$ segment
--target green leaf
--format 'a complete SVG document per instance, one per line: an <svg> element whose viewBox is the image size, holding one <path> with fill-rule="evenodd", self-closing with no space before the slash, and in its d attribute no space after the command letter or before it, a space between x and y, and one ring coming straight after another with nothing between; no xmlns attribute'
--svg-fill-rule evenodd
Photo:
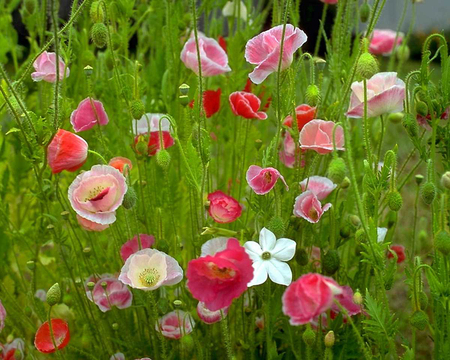
<svg viewBox="0 0 450 360"><path fill-rule="evenodd" d="M13 133L20 132L21 130L17 128L14 127L10 129L5 135L8 135Z"/></svg>

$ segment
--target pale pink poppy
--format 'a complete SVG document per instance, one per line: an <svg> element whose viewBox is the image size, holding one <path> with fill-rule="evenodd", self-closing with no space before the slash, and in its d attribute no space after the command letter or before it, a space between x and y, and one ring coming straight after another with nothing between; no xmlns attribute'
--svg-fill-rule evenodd
<svg viewBox="0 0 450 360"><path fill-rule="evenodd" d="M174 285L180 282L183 277L183 271L176 260L163 252L153 249L147 248L137 252L128 257L120 272L119 280L125 284L137 289L148 291L157 289L162 286Z"/></svg>
<svg viewBox="0 0 450 360"><path fill-rule="evenodd" d="M112 278L105 278L98 281L94 287L92 294L94 303L97 305L102 312L106 312L112 309L113 306L115 306L119 309L124 309L130 307L132 303L133 297L131 292L125 284L115 278L111 277ZM106 289L103 288L104 283L106 283Z"/></svg>
<svg viewBox="0 0 450 360"><path fill-rule="evenodd" d="M207 77L218 75L231 71L231 69L228 64L228 57L226 53L215 39L207 37L201 34L198 34L198 43L200 52L200 56L202 76ZM184 45L180 57L185 66L190 69L196 74L198 75L199 72L198 59L195 37L191 36L188 41Z"/></svg>
<svg viewBox="0 0 450 360"><path fill-rule="evenodd" d="M397 32L387 29L374 29L370 39L369 52L375 55L390 55L395 47L401 44L403 40L403 33L399 33L397 37Z"/></svg>
<svg viewBox="0 0 450 360"><path fill-rule="evenodd" d="M318 119L314 119L305 125L301 131L299 140L301 149L306 150L313 150L320 154L326 154L333 151L333 128L335 127L335 123L331 121L326 121ZM344 132L342 127L338 125L335 131L335 138L336 150L344 150Z"/></svg>
<svg viewBox="0 0 450 360"><path fill-rule="evenodd" d="M319 315L332 307L335 296L343 292L342 288L331 278L315 273L310 273L302 276L290 285L288 287L284 293L282 299L282 309L284 314L290 317L290 325L302 325L311 322Z"/></svg>
<svg viewBox="0 0 450 360"><path fill-rule="evenodd" d="M294 207L293 214L306 220L311 223L317 223L325 212L330 208L332 204L330 203L325 204L323 207L315 194L312 191L308 190L296 197Z"/></svg>
<svg viewBox="0 0 450 360"><path fill-rule="evenodd" d="M401 79L397 78L397 72L383 72L373 75L367 82L367 117L374 117L386 114L400 112L403 110L403 102L405 98L405 84ZM351 86L352 92L347 116L353 118L362 118L364 115L364 91L363 82L354 82Z"/></svg>
<svg viewBox="0 0 450 360"><path fill-rule="evenodd" d="M88 97L80 102L76 110L73 111L70 118L71 123L75 132L79 132L89 130L97 124L102 125L102 126L108 124L109 120L103 105L101 102Z"/></svg>
<svg viewBox="0 0 450 360"><path fill-rule="evenodd" d="M341 306L345 308L349 316L357 315L357 314L361 313L361 306L354 303L353 300L353 292L352 288L346 285L341 287L342 291L342 293L338 295L335 296L335 299L338 300L341 305ZM339 313L340 309L338 305L334 303L331 308L332 312Z"/></svg>
<svg viewBox="0 0 450 360"><path fill-rule="evenodd" d="M257 96L249 92L241 91L237 91L230 94L229 98L229 102L233 113L237 116L241 116L247 119L257 119L262 120L267 119L267 114L262 111L257 111L260 107L261 101Z"/></svg>
<svg viewBox="0 0 450 360"><path fill-rule="evenodd" d="M33 64L35 71L31 75L33 81L37 82L43 80L50 83L54 83L56 80L56 55L54 52L50 52L44 51L35 61ZM59 80L63 80L64 76L69 77L70 71L68 67L66 68L64 61L59 56Z"/></svg>
<svg viewBox="0 0 450 360"><path fill-rule="evenodd" d="M205 304L204 302L199 302L197 306L197 313L199 317L204 323L208 324L212 324L217 322L225 318L228 312L229 307L225 307L225 308L214 311L208 309Z"/></svg>
<svg viewBox="0 0 450 360"><path fill-rule="evenodd" d="M83 172L77 176L69 187L68 192L68 196L71 206L78 215L90 221L100 224L105 225L113 223L116 219L115 212L122 203L124 195L127 191L127 186L125 178L118 170L108 165L94 165L89 171Z"/></svg>
<svg viewBox="0 0 450 360"><path fill-rule="evenodd" d="M249 40L246 45L245 52L245 58L250 64L257 65L253 72L248 75L253 83L258 84L262 83L271 73L278 71L278 67L279 63L281 42L283 30L283 25L279 25L269 30L263 32ZM293 60L293 54L306 42L307 38L306 34L298 28L288 23L286 26L283 47L281 69L283 70L289 67Z"/></svg>
<svg viewBox="0 0 450 360"><path fill-rule="evenodd" d="M293 168L295 163L296 157L296 145L291 135L287 130L283 139L282 148L279 152L279 156L280 160L285 166L289 168Z"/></svg>
<svg viewBox="0 0 450 360"><path fill-rule="evenodd" d="M279 177L285 185L287 190L290 190L284 178L279 171L274 168L270 167L266 168L262 168L256 165L251 165L248 170L246 174L246 179L249 185L253 190L256 194L261 195L267 194L275 185Z"/></svg>
<svg viewBox="0 0 450 360"><path fill-rule="evenodd" d="M140 250L139 247L139 241L140 239L141 245L141 249L149 248L154 244L155 240L154 236L152 235L143 234L139 234L139 239L137 235L132 238L122 245L120 252L121 258L122 256L123 261L125 261L133 254Z"/></svg>
<svg viewBox="0 0 450 360"><path fill-rule="evenodd" d="M159 113L146 113L138 120L132 120L132 126L134 135L146 134L150 132L155 132L160 130L160 126L162 132L171 132L171 126L170 121L165 117L165 114Z"/></svg>
<svg viewBox="0 0 450 360"><path fill-rule="evenodd" d="M100 232L108 228L110 224L101 224L94 222L82 217L81 216L77 214L76 217L79 225L84 229L88 231Z"/></svg>
<svg viewBox="0 0 450 360"><path fill-rule="evenodd" d="M189 334L193 331L193 327L195 326L194 320L190 314L181 310L176 310L171 312L160 318L154 328L164 336L164 337L172 339L179 339L184 336Z"/></svg>
<svg viewBox="0 0 450 360"><path fill-rule="evenodd" d="M0 299L0 334L3 329L5 325L6 311Z"/></svg>
<svg viewBox="0 0 450 360"><path fill-rule="evenodd" d="M319 176L311 176L311 177L304 179L300 184L302 191L311 190L318 200L323 200L338 186L329 179L325 177Z"/></svg>
<svg viewBox="0 0 450 360"><path fill-rule="evenodd" d="M111 360L125 360L125 355L122 353L117 353L113 355L112 355L110 359Z"/></svg>

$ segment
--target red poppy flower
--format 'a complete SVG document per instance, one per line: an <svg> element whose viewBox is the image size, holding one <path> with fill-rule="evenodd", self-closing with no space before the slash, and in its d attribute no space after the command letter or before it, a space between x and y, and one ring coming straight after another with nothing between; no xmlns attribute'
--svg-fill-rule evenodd
<svg viewBox="0 0 450 360"><path fill-rule="evenodd" d="M300 132L304 126L309 122L315 118L316 112L316 107L312 107L306 104L302 104L302 105L297 106L295 110L296 114L298 129ZM292 128L292 120L293 120L291 115L290 115L285 118L285 119L283 123L285 125L291 128Z"/></svg>
<svg viewBox="0 0 450 360"><path fill-rule="evenodd" d="M50 331L50 327L48 321L45 321L40 327L36 333L34 343L37 350L42 353L52 353L56 351L55 347L53 343ZM69 343L70 337L69 329L68 325L64 320L60 319L51 319L51 322L54 339L58 350L63 349Z"/></svg>
<svg viewBox="0 0 450 360"><path fill-rule="evenodd" d="M124 168L126 164L128 166L128 170L132 170L132 162L128 158L122 157L118 156L120 157L116 157L112 158L109 162L109 165L115 168L121 172L122 173L124 172Z"/></svg>
<svg viewBox="0 0 450 360"><path fill-rule="evenodd" d="M47 159L49 166L54 174L59 173L65 170L73 172L79 169L85 163L88 152L88 143L81 137L63 129L59 129L48 146Z"/></svg>
<svg viewBox="0 0 450 360"><path fill-rule="evenodd" d="M218 42L221 48L226 52L227 52L227 44L225 40L222 36L219 35L218 40Z"/></svg>
<svg viewBox="0 0 450 360"><path fill-rule="evenodd" d="M229 99L230 105L233 112L236 116L241 116L247 119L258 119L263 120L267 118L267 113L257 110L260 108L261 102L259 98L254 94L242 91L237 91L230 94Z"/></svg>
<svg viewBox="0 0 450 360"><path fill-rule="evenodd" d="M403 262L406 258L405 251L405 247L401 245L391 245L390 248L393 251L397 254L397 263L399 264ZM394 255L389 251L387 254L388 259L394 258Z"/></svg>
<svg viewBox="0 0 450 360"><path fill-rule="evenodd" d="M160 138L159 133L160 132L156 131L155 132L151 132L150 135L148 146L148 156L154 156L160 149ZM171 136L170 132L166 131L162 131L163 144L164 148L165 149L170 147L174 145L174 141L172 136Z"/></svg>
<svg viewBox="0 0 450 360"><path fill-rule="evenodd" d="M203 92L203 106L205 113L206 117L209 118L219 111L220 107L221 88L215 91L213 90L207 90ZM193 100L188 104L192 109L194 106L194 100Z"/></svg>

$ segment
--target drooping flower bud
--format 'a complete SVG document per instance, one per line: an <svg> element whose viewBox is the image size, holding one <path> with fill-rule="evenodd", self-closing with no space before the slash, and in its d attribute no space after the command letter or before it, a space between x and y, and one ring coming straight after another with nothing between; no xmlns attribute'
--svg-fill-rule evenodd
<svg viewBox="0 0 450 360"><path fill-rule="evenodd" d="M366 79L370 78L378 72L378 65L377 61L374 57L373 55L368 52L366 52L362 54L358 60L357 64L356 71L361 77Z"/></svg>
<svg viewBox="0 0 450 360"><path fill-rule="evenodd" d="M435 240L434 242L436 249L446 256L450 254L450 235L447 231L443 230L442 230L435 236Z"/></svg>
<svg viewBox="0 0 450 360"><path fill-rule="evenodd" d="M137 201L137 196L136 192L132 186L129 186L126 193L125 193L122 204L123 207L128 210L134 207Z"/></svg>
<svg viewBox="0 0 450 360"><path fill-rule="evenodd" d="M136 152L141 155L143 155L147 153L148 151L148 143L143 135L138 136L138 140L135 146Z"/></svg>
<svg viewBox="0 0 450 360"><path fill-rule="evenodd" d="M342 182L341 184L341 188L343 189L347 189L349 187L351 183L349 178L347 177L345 177Z"/></svg>
<svg viewBox="0 0 450 360"><path fill-rule="evenodd" d="M428 318L427 314L424 311L420 310L416 310L410 318L410 322L412 326L413 326L417 329L423 331L426 327L428 323Z"/></svg>
<svg viewBox="0 0 450 360"><path fill-rule="evenodd" d="M135 99L137 100L133 100L130 105L130 110L132 115L135 120L137 120L141 119L145 112L145 107L143 103L140 99Z"/></svg>
<svg viewBox="0 0 450 360"><path fill-rule="evenodd" d="M353 298L353 302L357 305L362 305L364 300L363 299L363 298L360 292L358 290L354 293Z"/></svg>
<svg viewBox="0 0 450 360"><path fill-rule="evenodd" d="M387 200L389 208L393 211L399 211L402 206L403 202L402 196L401 195L397 190L393 190L387 194Z"/></svg>
<svg viewBox="0 0 450 360"><path fill-rule="evenodd" d="M165 149L163 149L158 152L157 151L156 158L157 163L161 168L165 169L168 169L171 159L170 153Z"/></svg>
<svg viewBox="0 0 450 360"><path fill-rule="evenodd" d="M428 115L428 107L426 103L420 100L417 100L415 103L415 107L416 113L425 117Z"/></svg>
<svg viewBox="0 0 450 360"><path fill-rule="evenodd" d="M308 264L309 260L308 254L306 250L303 248L301 248L296 251L295 258L296 262L301 266L305 266Z"/></svg>
<svg viewBox="0 0 450 360"><path fill-rule="evenodd" d="M316 84L311 84L307 87L306 92L306 94L305 95L307 103L311 106L316 106L320 99L320 91Z"/></svg>
<svg viewBox="0 0 450 360"><path fill-rule="evenodd" d="M431 182L427 182L422 186L421 191L421 197L424 203L428 205L432 204L436 196L436 186Z"/></svg>
<svg viewBox="0 0 450 360"><path fill-rule="evenodd" d="M106 25L103 23L96 23L92 26L91 31L91 38L93 42L96 46L98 48L104 48L107 43L107 36L108 38Z"/></svg>
<svg viewBox="0 0 450 360"><path fill-rule="evenodd" d="M345 177L346 171L346 165L344 159L340 158L334 158L330 163L328 169L328 178L337 184L341 184Z"/></svg>
<svg viewBox="0 0 450 360"><path fill-rule="evenodd" d="M61 296L61 290L59 284L60 283L55 283L47 292L46 299L47 303L51 306L53 306L59 303Z"/></svg>

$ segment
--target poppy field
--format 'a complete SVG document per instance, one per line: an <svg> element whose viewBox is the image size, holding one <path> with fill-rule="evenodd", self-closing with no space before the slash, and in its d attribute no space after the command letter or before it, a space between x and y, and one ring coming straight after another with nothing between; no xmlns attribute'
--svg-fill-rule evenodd
<svg viewBox="0 0 450 360"><path fill-rule="evenodd" d="M419 51L413 52L415 22L420 15L418 0L407 0L392 29L379 28L378 21L387 8L387 0L217 0L79 0L68 3L54 0L0 0L0 360L134 360L219 359L232 360L449 359L450 344L450 63L445 33L431 33L421 39ZM311 8L319 12L317 19L309 16ZM413 14L405 26L405 12Z"/></svg>

